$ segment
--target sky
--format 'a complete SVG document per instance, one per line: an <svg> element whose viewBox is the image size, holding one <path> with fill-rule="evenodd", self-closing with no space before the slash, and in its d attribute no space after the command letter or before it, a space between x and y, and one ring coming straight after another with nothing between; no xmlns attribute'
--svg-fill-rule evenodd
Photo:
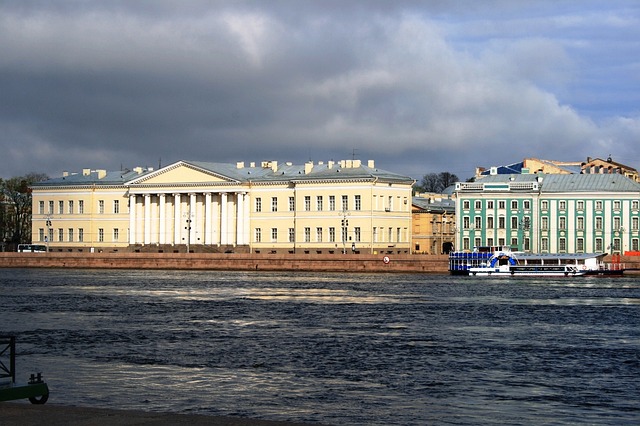
<svg viewBox="0 0 640 426"><path fill-rule="evenodd" d="M530 157L564 161L585 161L587 157L608 158L640 170L640 0L458 0L387 1L377 0L259 0L255 1L175 0L0 0L0 179L40 172L55 177L86 168L116 170L140 166L157 168L181 160L258 163L266 160L299 163L349 159L374 160L379 168L419 179L427 173L451 172L464 180L474 175L475 168L511 164Z"/></svg>

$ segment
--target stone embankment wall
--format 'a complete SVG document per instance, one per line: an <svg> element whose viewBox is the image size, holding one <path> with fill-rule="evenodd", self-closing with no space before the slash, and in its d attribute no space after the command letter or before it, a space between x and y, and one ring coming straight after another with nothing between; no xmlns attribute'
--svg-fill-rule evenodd
<svg viewBox="0 0 640 426"><path fill-rule="evenodd" d="M362 254L328 255L254 254L174 253L54 253L0 253L0 267L9 268L99 268L122 269L233 270L294 271L360 272L427 273L448 273L448 256L412 255L386 255L366 255Z"/></svg>
<svg viewBox="0 0 640 426"><path fill-rule="evenodd" d="M184 270L237 270L359 272L422 273L448 273L448 257L433 255L366 255L362 254L328 255L257 254L179 253L19 253L0 252L0 268L96 268L119 269L161 269ZM640 273L640 256L622 256L619 261L624 264L629 273Z"/></svg>

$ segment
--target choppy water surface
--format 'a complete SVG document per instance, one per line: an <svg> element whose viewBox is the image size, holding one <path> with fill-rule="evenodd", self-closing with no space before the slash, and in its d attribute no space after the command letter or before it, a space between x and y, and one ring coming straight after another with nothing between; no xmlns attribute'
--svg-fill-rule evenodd
<svg viewBox="0 0 640 426"><path fill-rule="evenodd" d="M18 379L25 381L31 372L42 371L51 391L48 403L239 416L329 424L389 425L506 423L511 424L631 424L640 422L640 283L637 278L532 280L484 279L427 275L344 274L0 269L0 334L15 333L18 337Z"/></svg>

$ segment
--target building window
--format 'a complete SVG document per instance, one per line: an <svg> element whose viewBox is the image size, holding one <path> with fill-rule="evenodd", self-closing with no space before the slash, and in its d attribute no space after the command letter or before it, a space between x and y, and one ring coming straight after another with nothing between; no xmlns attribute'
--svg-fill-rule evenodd
<svg viewBox="0 0 640 426"><path fill-rule="evenodd" d="M59 242L63 242L64 240L64 229L60 228L58 230L58 240Z"/></svg>
<svg viewBox="0 0 640 426"><path fill-rule="evenodd" d="M271 242L277 242L278 238L278 229L276 228L272 228L271 231Z"/></svg>
<svg viewBox="0 0 640 426"><path fill-rule="evenodd" d="M359 227L354 227L354 236L355 242L361 242L361 228Z"/></svg>
<svg viewBox="0 0 640 426"><path fill-rule="evenodd" d="M565 230L566 228L566 217L559 217L558 228L561 230Z"/></svg>
<svg viewBox="0 0 640 426"><path fill-rule="evenodd" d="M513 229L517 229L518 227L518 218L516 216L512 216L511 219L511 228Z"/></svg>
<svg viewBox="0 0 640 426"><path fill-rule="evenodd" d="M271 202L271 211L273 212L277 212L278 210L278 201L277 197L272 197Z"/></svg>
<svg viewBox="0 0 640 426"><path fill-rule="evenodd" d="M468 216L464 216L463 219L463 228L465 229L469 229L470 227L470 218Z"/></svg>
<svg viewBox="0 0 640 426"><path fill-rule="evenodd" d="M543 230L547 230L549 229L548 220L549 218L545 216L544 216L542 217L541 218L541 229Z"/></svg>
<svg viewBox="0 0 640 426"><path fill-rule="evenodd" d="M541 237L541 251L545 252L549 250L549 242L547 237L543 237L542 239Z"/></svg>
<svg viewBox="0 0 640 426"><path fill-rule="evenodd" d="M621 230L621 218L619 217L614 217L613 220L613 224L614 230L618 230L617 231Z"/></svg>
<svg viewBox="0 0 640 426"><path fill-rule="evenodd" d="M84 240L84 232L83 228L79 228L78 231L78 240L79 242L83 242Z"/></svg>
<svg viewBox="0 0 640 426"><path fill-rule="evenodd" d="M640 247L639 245L639 241L637 238L633 238L631 241L631 250L634 251L639 251Z"/></svg>
<svg viewBox="0 0 640 426"><path fill-rule="evenodd" d="M69 200L68 203L68 212L69 214L73 214L74 212L74 202L73 200Z"/></svg>
<svg viewBox="0 0 640 426"><path fill-rule="evenodd" d="M255 228L255 242L260 243L261 241L261 228Z"/></svg>
<svg viewBox="0 0 640 426"><path fill-rule="evenodd" d="M311 209L311 197L309 196L305 196L304 199L305 211L310 211Z"/></svg>
<svg viewBox="0 0 640 426"><path fill-rule="evenodd" d="M494 227L494 217L492 216L488 216L487 219L487 228L489 229L493 229Z"/></svg>
<svg viewBox="0 0 640 426"><path fill-rule="evenodd" d="M355 195L355 210L357 211L361 210L361 196L359 195Z"/></svg>
<svg viewBox="0 0 640 426"><path fill-rule="evenodd" d="M582 238L577 238L576 243L576 248L577 252L584 252L584 239Z"/></svg>
<svg viewBox="0 0 640 426"><path fill-rule="evenodd" d="M330 227L329 230L329 242L333 242L332 243L336 241L335 237L336 237L335 231L335 227Z"/></svg>
<svg viewBox="0 0 640 426"><path fill-rule="evenodd" d="M494 245L494 239L492 238L487 238L487 245L491 247L495 246Z"/></svg>
<svg viewBox="0 0 640 426"><path fill-rule="evenodd" d="M621 239L619 238L614 238L613 241L613 246L612 248L614 252L619 252L621 247Z"/></svg>
<svg viewBox="0 0 640 426"><path fill-rule="evenodd" d="M517 210L518 208L518 201L516 200L512 200L511 203L511 209L513 210Z"/></svg>
<svg viewBox="0 0 640 426"><path fill-rule="evenodd" d="M619 201L614 201L613 204L613 209L617 211L620 211L621 209L621 202Z"/></svg>
<svg viewBox="0 0 640 426"><path fill-rule="evenodd" d="M64 214L64 201L59 201L58 204L58 213L60 214Z"/></svg>
<svg viewBox="0 0 640 426"><path fill-rule="evenodd" d="M305 227L304 230L304 241L306 242L310 242L311 239L310 234L311 234L310 227Z"/></svg>
<svg viewBox="0 0 640 426"><path fill-rule="evenodd" d="M595 251L600 253L603 252L603 242L602 238L596 238L595 243Z"/></svg>
<svg viewBox="0 0 640 426"><path fill-rule="evenodd" d="M39 214L44 214L44 201L39 201Z"/></svg>
<svg viewBox="0 0 640 426"><path fill-rule="evenodd" d="M562 237L558 239L558 250L561 252L566 252L566 239Z"/></svg>
<svg viewBox="0 0 640 426"><path fill-rule="evenodd" d="M500 216L498 219L498 228L501 229L505 229L506 227L505 221L505 217L504 216Z"/></svg>
<svg viewBox="0 0 640 426"><path fill-rule="evenodd" d="M113 240L114 242L118 242L119 240L119 230L118 228L114 228L113 231Z"/></svg>
<svg viewBox="0 0 640 426"><path fill-rule="evenodd" d="M468 237L464 237L466 238L463 238L463 250L469 250L470 248L470 241Z"/></svg>
<svg viewBox="0 0 640 426"><path fill-rule="evenodd" d="M342 195L342 210L344 211L348 210L348 196L346 195Z"/></svg>
<svg viewBox="0 0 640 426"><path fill-rule="evenodd" d="M579 211L583 211L584 209L584 201L577 201L576 206L577 210Z"/></svg>
<svg viewBox="0 0 640 426"><path fill-rule="evenodd" d="M564 201L559 201L558 206L559 204L559 210L564 211L566 210L566 201L562 200Z"/></svg>
<svg viewBox="0 0 640 426"><path fill-rule="evenodd" d="M53 214L54 213L53 209L54 211L54 203L53 201L49 201L49 207L48 205L49 209L48 212L49 214Z"/></svg>
<svg viewBox="0 0 640 426"><path fill-rule="evenodd" d="M261 212L262 210L262 204L260 196L255 199L255 211L257 212Z"/></svg>
<svg viewBox="0 0 640 426"><path fill-rule="evenodd" d="M517 247L518 245L518 239L515 237L514 236L511 240L511 247Z"/></svg>
<svg viewBox="0 0 640 426"><path fill-rule="evenodd" d="M490 200L488 201L487 202L487 209L494 209L494 201Z"/></svg>
<svg viewBox="0 0 640 426"><path fill-rule="evenodd" d="M104 242L104 230L103 228L99 228L98 231L98 242Z"/></svg>
<svg viewBox="0 0 640 426"><path fill-rule="evenodd" d="M293 197L289 197L289 211L295 211L295 198Z"/></svg>
<svg viewBox="0 0 640 426"><path fill-rule="evenodd" d="M321 227L317 227L316 230L316 241L318 242L322 242L323 240L323 230Z"/></svg>
<svg viewBox="0 0 640 426"><path fill-rule="evenodd" d="M54 230L53 228L49 228L48 231L48 241L49 241L53 242L54 240L53 238L54 234Z"/></svg>
<svg viewBox="0 0 640 426"><path fill-rule="evenodd" d="M595 204L595 209L599 211L601 211L603 208L603 202L601 201L596 201Z"/></svg>
<svg viewBox="0 0 640 426"><path fill-rule="evenodd" d="M631 204L632 211L633 210L639 210L640 202L637 200L633 200Z"/></svg>
<svg viewBox="0 0 640 426"><path fill-rule="evenodd" d="M477 237L476 237L474 241L474 246L476 247L480 247L482 245L481 238Z"/></svg>
<svg viewBox="0 0 640 426"><path fill-rule="evenodd" d="M639 228L639 218L637 217L633 217L631 223L632 230L637 231Z"/></svg>
<svg viewBox="0 0 640 426"><path fill-rule="evenodd" d="M98 203L98 213L100 214L104 214L104 200L99 200Z"/></svg>
<svg viewBox="0 0 640 426"><path fill-rule="evenodd" d="M465 210L469 210L470 208L470 201L466 200L464 200L463 203L463 209Z"/></svg>
<svg viewBox="0 0 640 426"><path fill-rule="evenodd" d="M595 218L595 229L600 231L603 230L603 218L599 216Z"/></svg>
<svg viewBox="0 0 640 426"><path fill-rule="evenodd" d="M321 196L317 196L317 211L322 211L323 209L323 197Z"/></svg>
<svg viewBox="0 0 640 426"><path fill-rule="evenodd" d="M69 242L73 242L74 240L74 230L73 228L69 228L68 231L68 240Z"/></svg>
<svg viewBox="0 0 640 426"><path fill-rule="evenodd" d="M547 202L546 200L541 202L541 210L546 211L548 210L548 200Z"/></svg>
<svg viewBox="0 0 640 426"><path fill-rule="evenodd" d="M396 240L397 242L401 242L402 241L401 236L401 228L397 228L396 231Z"/></svg>
<svg viewBox="0 0 640 426"><path fill-rule="evenodd" d="M390 242L394 241L392 239L392 233L393 229L390 227L389 226L388 233L388 241Z"/></svg>
<svg viewBox="0 0 640 426"><path fill-rule="evenodd" d="M474 219L475 223L475 229L480 230L482 227L482 217L478 216L477 215Z"/></svg>
<svg viewBox="0 0 640 426"><path fill-rule="evenodd" d="M576 229L579 230L584 230L584 217L577 217L576 224Z"/></svg>
<svg viewBox="0 0 640 426"><path fill-rule="evenodd" d="M119 204L119 200L114 200L113 205L113 212L114 214L118 214L120 213Z"/></svg>
<svg viewBox="0 0 640 426"><path fill-rule="evenodd" d="M294 243L295 241L295 232L294 228L289 228L288 232L289 236L289 241L290 243Z"/></svg>
<svg viewBox="0 0 640 426"><path fill-rule="evenodd" d="M499 202L498 200L498 208L501 209L505 209L506 207L506 202L504 200L500 200Z"/></svg>
<svg viewBox="0 0 640 426"><path fill-rule="evenodd" d="M530 210L530 202L529 200L525 200L524 202L523 200L523 209L526 210Z"/></svg>
<svg viewBox="0 0 640 426"><path fill-rule="evenodd" d="M330 197L329 195L329 210L331 211L335 211L336 207L335 202L335 196L331 195Z"/></svg>
<svg viewBox="0 0 640 426"><path fill-rule="evenodd" d="M79 208L78 213L80 214L84 214L84 202L83 200L79 200L78 207Z"/></svg>

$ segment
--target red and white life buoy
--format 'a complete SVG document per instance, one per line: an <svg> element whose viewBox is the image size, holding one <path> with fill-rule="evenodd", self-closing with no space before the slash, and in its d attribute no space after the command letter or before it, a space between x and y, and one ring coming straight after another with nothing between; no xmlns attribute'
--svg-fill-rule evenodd
<svg viewBox="0 0 640 426"><path fill-rule="evenodd" d="M388 264L390 262L390 258L388 256L384 256L383 259L382 259L385 264Z"/></svg>

